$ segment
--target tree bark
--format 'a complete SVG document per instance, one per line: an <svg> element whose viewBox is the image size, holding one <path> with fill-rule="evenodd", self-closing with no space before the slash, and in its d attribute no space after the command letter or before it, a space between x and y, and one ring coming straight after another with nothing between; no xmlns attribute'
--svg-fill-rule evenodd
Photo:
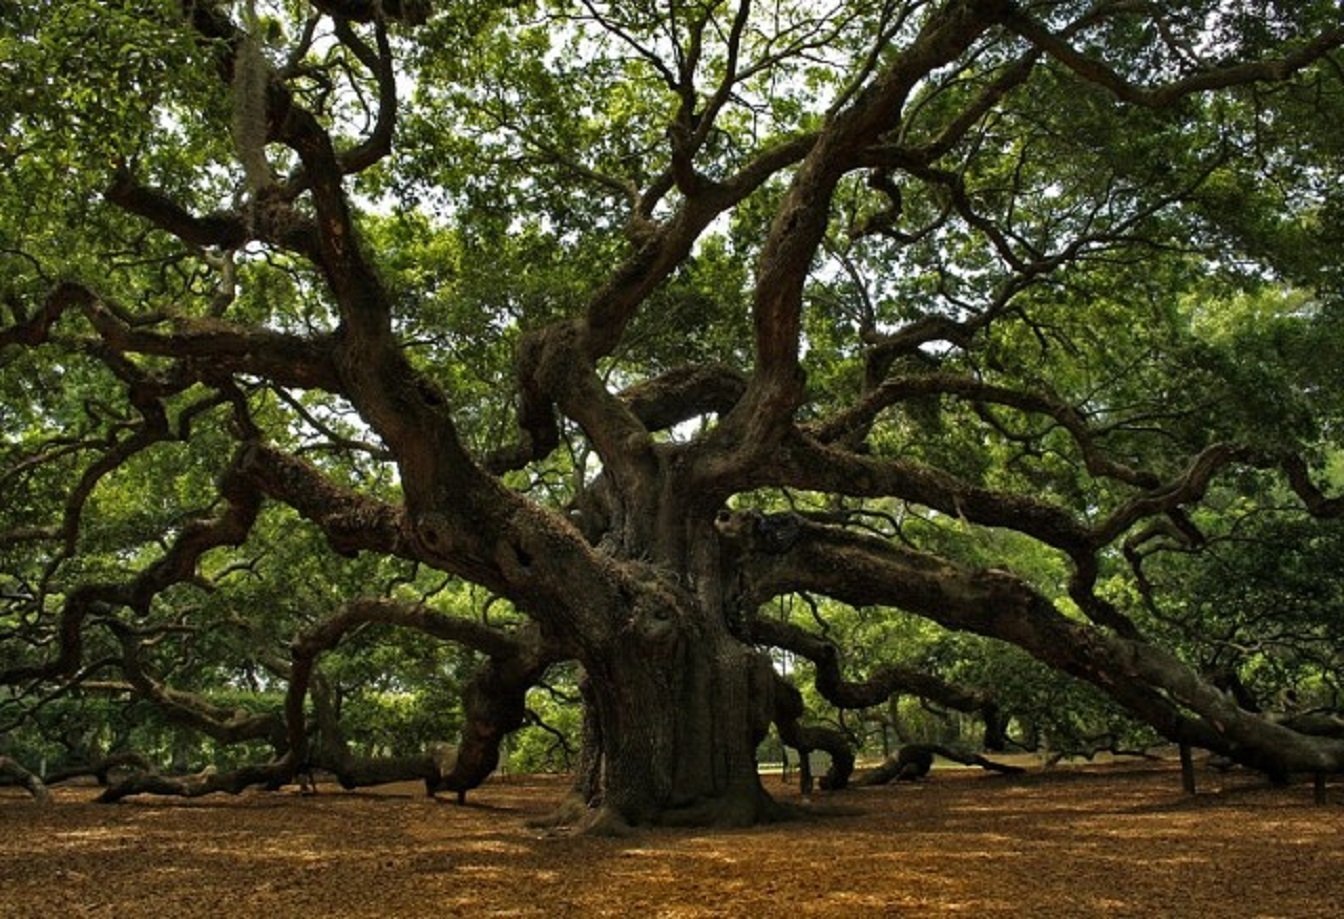
<svg viewBox="0 0 1344 919"><path fill-rule="evenodd" d="M604 614L610 628L594 627L577 654L585 672L580 684L584 704L583 745L571 796L541 825L570 825L585 833L621 835L634 826L663 825L742 826L771 819L781 811L764 790L757 771L756 750L772 723L775 675L769 658L733 633L715 560L700 579L684 573L688 567L631 562L622 564L621 606ZM697 583L695 593L684 585Z"/></svg>
<svg viewBox="0 0 1344 919"><path fill-rule="evenodd" d="M773 673L768 659L704 618L662 618L657 611L633 617L626 635L612 646L608 655L587 665L592 711L601 759L598 782L589 791L584 828L597 832L618 831L626 825L745 825L769 819L777 810L760 783L754 751L769 729Z"/></svg>
<svg viewBox="0 0 1344 919"><path fill-rule="evenodd" d="M1180 743L1179 748L1183 789L1187 795L1195 795L1197 790L1191 748L1188 743Z"/></svg>

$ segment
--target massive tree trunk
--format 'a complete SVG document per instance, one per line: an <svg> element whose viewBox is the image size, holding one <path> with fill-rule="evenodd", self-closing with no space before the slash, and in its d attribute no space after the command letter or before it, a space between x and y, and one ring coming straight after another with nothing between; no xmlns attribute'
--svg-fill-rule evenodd
<svg viewBox="0 0 1344 919"><path fill-rule="evenodd" d="M708 620L645 619L638 615L632 622L627 639L612 646L610 656L589 666L590 691L601 759L600 779L587 803L598 828L606 819L635 824L660 823L748 824L769 817L774 809L758 778L755 751L768 729L771 671L768 659Z"/></svg>
<svg viewBox="0 0 1344 919"><path fill-rule="evenodd" d="M702 565L685 565L675 574L668 565L626 562L631 586L613 629L581 655L585 669L586 765L580 771L578 788L585 810L579 822L599 831L629 824L673 823L748 824L768 817L774 809L757 776L755 750L770 726L773 673L769 658L732 634L716 551L701 552Z"/></svg>
<svg viewBox="0 0 1344 919"><path fill-rule="evenodd" d="M742 825L770 818L778 810L760 784L755 753L772 720L775 677L769 657L740 637L739 594L731 561L723 558L711 514L698 516L679 499L688 489L643 486L625 489L621 499L609 492L597 541L627 559L618 563L624 575L617 608L608 618L601 640L586 644L578 656L584 667L585 737L576 790L583 812L566 816L598 832L634 824L681 823Z"/></svg>

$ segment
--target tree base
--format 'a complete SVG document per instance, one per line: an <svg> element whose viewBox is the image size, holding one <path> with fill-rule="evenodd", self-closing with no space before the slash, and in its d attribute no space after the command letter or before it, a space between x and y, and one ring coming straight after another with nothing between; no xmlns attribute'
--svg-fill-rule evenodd
<svg viewBox="0 0 1344 919"><path fill-rule="evenodd" d="M650 820L633 823L615 808L605 805L589 806L579 794L570 794L549 814L525 822L528 827L559 834L607 837L627 837L643 828L699 828L726 829L785 822L862 815L862 809L828 804L820 805L778 802L762 790L757 794L702 798L687 805L668 808L659 812Z"/></svg>

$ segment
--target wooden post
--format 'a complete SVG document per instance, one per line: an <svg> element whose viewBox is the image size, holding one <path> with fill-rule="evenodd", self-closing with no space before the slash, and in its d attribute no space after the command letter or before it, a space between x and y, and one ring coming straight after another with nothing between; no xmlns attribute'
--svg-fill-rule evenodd
<svg viewBox="0 0 1344 919"><path fill-rule="evenodd" d="M1324 772L1316 772L1314 776L1314 803L1317 805L1325 805L1327 801L1326 776Z"/></svg>
<svg viewBox="0 0 1344 919"><path fill-rule="evenodd" d="M1188 795L1196 795L1196 784L1190 745L1184 742L1179 745L1183 790Z"/></svg>

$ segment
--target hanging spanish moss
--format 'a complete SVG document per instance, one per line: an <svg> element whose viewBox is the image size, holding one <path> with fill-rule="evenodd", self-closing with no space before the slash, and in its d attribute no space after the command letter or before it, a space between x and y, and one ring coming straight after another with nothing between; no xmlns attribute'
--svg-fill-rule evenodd
<svg viewBox="0 0 1344 919"><path fill-rule="evenodd" d="M265 151L267 136L267 91L270 70L257 37L258 27L255 5L249 1L245 15L246 33L237 51L231 88L232 106L231 135L244 171L247 187L254 194L271 185L274 179Z"/></svg>

